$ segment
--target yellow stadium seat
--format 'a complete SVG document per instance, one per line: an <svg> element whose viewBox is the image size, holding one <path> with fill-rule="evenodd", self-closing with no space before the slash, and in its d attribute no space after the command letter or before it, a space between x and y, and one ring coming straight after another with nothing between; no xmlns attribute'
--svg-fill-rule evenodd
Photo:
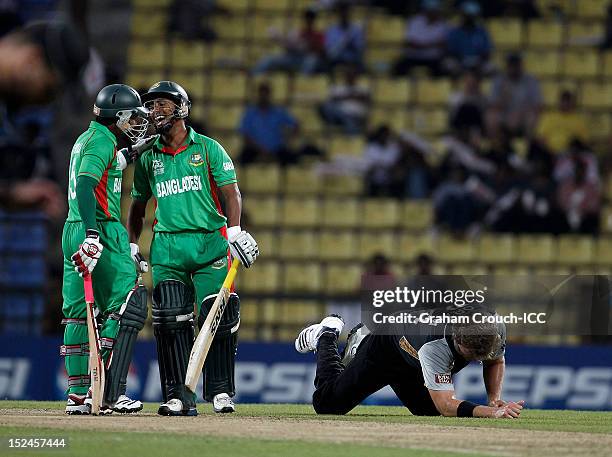
<svg viewBox="0 0 612 457"><path fill-rule="evenodd" d="M138 90L146 90L154 83L161 80L165 80L164 72L160 69L155 71L150 70L146 70L134 71L130 70L126 77L126 83L132 87Z"/></svg>
<svg viewBox="0 0 612 457"><path fill-rule="evenodd" d="M275 259L279 252L278 235L276 231L272 229L258 229L253 231L252 232L253 236L257 241L259 248L261 257L268 259Z"/></svg>
<svg viewBox="0 0 612 457"><path fill-rule="evenodd" d="M403 205L400 223L402 227L412 230L423 230L431 227L433 218L433 209L430 200L408 200L403 203Z"/></svg>
<svg viewBox="0 0 612 457"><path fill-rule="evenodd" d="M518 239L518 245L517 260L523 264L539 264L552 263L554 256L554 252L556 248L556 244L554 238L549 235L521 235Z"/></svg>
<svg viewBox="0 0 612 457"><path fill-rule="evenodd" d="M302 262L298 263L290 263L286 264L284 269L283 288L284 292L303 293L316 293L321 291L322 281L321 269L318 262Z"/></svg>
<svg viewBox="0 0 612 457"><path fill-rule="evenodd" d="M599 72L599 54L595 51L579 50L581 51L567 51L564 53L563 64L563 74L568 77L585 78L595 77Z"/></svg>
<svg viewBox="0 0 612 457"><path fill-rule="evenodd" d="M527 51L524 57L525 67L527 71L534 74L535 76L542 77L556 76L560 71L560 65L561 61L559 53L554 51Z"/></svg>
<svg viewBox="0 0 612 457"><path fill-rule="evenodd" d="M332 157L339 156L345 156L347 155L359 157L363 155L365 144L364 137L336 135L331 138L329 145L329 152Z"/></svg>
<svg viewBox="0 0 612 457"><path fill-rule="evenodd" d="M606 16L606 9L608 5L608 2L604 0L581 0L576 2L576 12L579 17L602 19Z"/></svg>
<svg viewBox="0 0 612 457"><path fill-rule="evenodd" d="M469 239L464 238L460 239L447 235L442 235L438 241L438 259L443 262L469 262L474 260L476 256L476 252L475 243Z"/></svg>
<svg viewBox="0 0 612 457"><path fill-rule="evenodd" d="M413 111L412 124L411 128L417 133L424 135L434 135L444 133L448 128L448 109L419 109Z"/></svg>
<svg viewBox="0 0 612 457"><path fill-rule="evenodd" d="M258 316L259 310L261 306L259 301L252 300L248 300L243 304L241 304L240 311L240 336L242 340L242 333L244 326L256 326L258 323Z"/></svg>
<svg viewBox="0 0 612 457"><path fill-rule="evenodd" d="M160 7L165 7L171 4L172 0L132 0L132 6L137 9L149 9L155 7L159 8Z"/></svg>
<svg viewBox="0 0 612 457"><path fill-rule="evenodd" d="M368 41L374 43L382 42L389 43L387 42L401 43L403 40L405 25L405 21L403 18L399 17L376 15L376 16L369 18L367 31Z"/></svg>
<svg viewBox="0 0 612 457"><path fill-rule="evenodd" d="M375 129L382 125L387 125L396 132L404 130L406 127L406 110L402 108L403 109L373 108L370 112L368 123L370 129Z"/></svg>
<svg viewBox="0 0 612 457"><path fill-rule="evenodd" d="M264 300L259 303L259 323L261 328L262 324L278 324L281 319L282 312L280 304L277 300L273 300ZM270 338L272 337L270 334Z"/></svg>
<svg viewBox="0 0 612 457"><path fill-rule="evenodd" d="M444 79L435 80L427 79L419 79L417 83L415 91L417 104L428 105L448 105L450 94L452 89L450 80Z"/></svg>
<svg viewBox="0 0 612 457"><path fill-rule="evenodd" d="M316 257L318 252L318 239L313 231L297 232L285 230L281 233L279 247L280 245L280 250L279 254L282 259L312 259Z"/></svg>
<svg viewBox="0 0 612 457"><path fill-rule="evenodd" d="M288 98L289 88L288 90L289 82L287 76L283 74L271 74L273 75L259 76L252 80L251 94L256 94L256 89L259 83L266 81L270 86L272 91L272 98L277 103L284 104Z"/></svg>
<svg viewBox="0 0 612 457"><path fill-rule="evenodd" d="M247 214L251 226L260 227L276 227L279 221L279 204L276 197L244 196L243 194L243 207Z"/></svg>
<svg viewBox="0 0 612 457"><path fill-rule="evenodd" d="M162 12L154 13L150 11L139 12L141 11L133 13L131 21L131 33L133 37L154 38L158 39L165 36L167 28L167 21L168 15Z"/></svg>
<svg viewBox="0 0 612 457"><path fill-rule="evenodd" d="M362 221L364 227L371 228L392 228L398 226L400 215L400 206L397 200L387 199L368 199L364 201Z"/></svg>
<svg viewBox="0 0 612 457"><path fill-rule="evenodd" d="M203 70L208 63L210 52L203 43L177 40L172 43L170 50L170 64L172 68L195 70Z"/></svg>
<svg viewBox="0 0 612 457"><path fill-rule="evenodd" d="M604 266L611 267L612 265L612 238L608 237L600 237L597 241L595 247L594 263Z"/></svg>
<svg viewBox="0 0 612 457"><path fill-rule="evenodd" d="M236 290L252 293L269 293L278 292L280 285L280 271L279 264L275 262L267 262L262 259L258 259L258 269L253 268L246 274L237 276Z"/></svg>
<svg viewBox="0 0 612 457"><path fill-rule="evenodd" d="M296 118L300 125L300 129L309 132L321 132L323 129L323 122L320 116L316 110L314 106L294 106L291 110L291 114Z"/></svg>
<svg viewBox="0 0 612 457"><path fill-rule="evenodd" d="M361 276L363 271L361 266L357 265L339 265L329 264L325 270L324 287L325 292L332 295L352 294L358 292L360 288Z"/></svg>
<svg viewBox="0 0 612 457"><path fill-rule="evenodd" d="M611 50L606 52L602 53L603 67L603 76L608 78L612 77L612 54Z"/></svg>
<svg viewBox="0 0 612 457"><path fill-rule="evenodd" d="M359 248L356 254L363 260L365 260L376 254L382 254L391 259L396 259L398 255L395 237L392 232L386 231L373 231L371 232L364 232L359 235Z"/></svg>
<svg viewBox="0 0 612 457"><path fill-rule="evenodd" d="M563 265L581 265L593 263L593 254L594 244L593 239L585 236L577 236L568 235L564 236L560 236L558 240L558 248L556 252L557 257L556 262Z"/></svg>
<svg viewBox="0 0 612 457"><path fill-rule="evenodd" d="M511 235L498 235L486 234L481 237L478 248L478 260L484 263L491 264L508 263L513 261L516 247L516 243L514 237Z"/></svg>
<svg viewBox="0 0 612 457"><path fill-rule="evenodd" d="M320 205L317 198L307 197L287 197L283 200L281 222L286 227L314 227L318 225L320 220L319 212L320 210Z"/></svg>
<svg viewBox="0 0 612 457"><path fill-rule="evenodd" d="M381 78L376 80L374 93L373 94L373 100L375 104L401 104L405 105L411 100L411 86L409 82L406 78L399 78L395 79L389 78Z"/></svg>
<svg viewBox="0 0 612 457"><path fill-rule="evenodd" d="M359 209L359 202L355 199L343 199L327 198L323 200L322 213L322 218L321 222L324 227L337 227L348 228L357 227L361 221Z"/></svg>
<svg viewBox="0 0 612 457"><path fill-rule="evenodd" d="M138 41L132 41L128 50L128 64L132 69L137 68L161 69L165 67L167 52L167 47L164 42Z"/></svg>
<svg viewBox="0 0 612 457"><path fill-rule="evenodd" d="M603 232L608 233L612 233L612 207L608 205L603 207L601 212L600 229Z"/></svg>
<svg viewBox="0 0 612 457"><path fill-rule="evenodd" d="M582 105L587 108L599 109L612 108L612 84L608 83L602 83L586 82L582 84L580 93L581 97Z"/></svg>
<svg viewBox="0 0 612 457"><path fill-rule="evenodd" d="M213 28L218 35L219 41L233 40L237 41L246 40L247 34L248 16L236 15L229 16L221 15L213 17Z"/></svg>
<svg viewBox="0 0 612 457"><path fill-rule="evenodd" d="M229 10L233 12L240 12L244 13L249 9L250 5L250 0L217 0L217 4L221 7L225 9Z"/></svg>
<svg viewBox="0 0 612 457"><path fill-rule="evenodd" d="M561 91L567 89L573 91L575 94L578 90L578 86L575 81L542 81L540 84L541 91L545 106L552 108L558 106L559 98Z"/></svg>
<svg viewBox="0 0 612 457"><path fill-rule="evenodd" d="M323 190L326 195L359 195L363 193L363 180L361 177L347 176L332 176L323 178Z"/></svg>
<svg viewBox="0 0 612 457"><path fill-rule="evenodd" d="M210 57L212 65L217 68L240 68L246 65L247 61L247 49L243 43L234 43L230 44L226 43L215 43L210 48Z"/></svg>
<svg viewBox="0 0 612 457"><path fill-rule="evenodd" d="M257 14L247 17L247 23L250 33L250 38L258 41L269 42L274 42L278 41L274 36L277 34L284 35L286 32L288 24L285 15L270 15Z"/></svg>
<svg viewBox="0 0 612 457"><path fill-rule="evenodd" d="M558 47L562 44L563 38L563 28L560 23L553 21L546 21L532 20L527 25L527 31L528 45L534 47Z"/></svg>
<svg viewBox="0 0 612 457"><path fill-rule="evenodd" d="M246 97L246 77L242 74L234 72L218 71L212 72L211 81L211 93L210 95L213 100L228 100L243 101Z"/></svg>
<svg viewBox="0 0 612 457"><path fill-rule="evenodd" d="M335 231L325 231L321 232L319 240L319 258L322 260L349 260L355 257L357 252L357 241L356 237L352 231Z"/></svg>
<svg viewBox="0 0 612 457"><path fill-rule="evenodd" d="M518 19L492 19L486 24L491 35L492 39L496 46L503 48L521 48L523 43L523 31L522 22Z"/></svg>
<svg viewBox="0 0 612 457"><path fill-rule="evenodd" d="M434 257L435 261L436 247L434 238L428 234L421 234L417 235L405 233L400 237L399 250L399 259L406 262L413 262L419 255L426 254Z"/></svg>
<svg viewBox="0 0 612 457"><path fill-rule="evenodd" d="M252 165L245 167L242 172L242 185L245 191L260 193L277 193L280 189L281 179L282 175L281 170L276 164L262 164L260 165Z"/></svg>
<svg viewBox="0 0 612 457"><path fill-rule="evenodd" d="M586 22L582 21L571 21L568 25L568 45L575 45L583 48L584 46L585 40L592 40L593 37L599 37L604 35L604 30L603 23L590 21Z"/></svg>
<svg viewBox="0 0 612 457"><path fill-rule="evenodd" d="M287 11L289 8L290 0L255 0L254 6L256 10L268 11L281 12Z"/></svg>
<svg viewBox="0 0 612 457"><path fill-rule="evenodd" d="M586 114L587 124L591 133L591 139L604 139L609 136L612 131L612 125L609 112L590 112Z"/></svg>
<svg viewBox="0 0 612 457"><path fill-rule="evenodd" d="M289 194L317 194L321 187L321 181L312 168L300 167L288 167L285 174L284 193Z"/></svg>
<svg viewBox="0 0 612 457"><path fill-rule="evenodd" d="M300 102L319 102L323 100L327 97L329 82L327 76L310 76L298 75L294 80L292 95L294 100Z"/></svg>
<svg viewBox="0 0 612 457"><path fill-rule="evenodd" d="M208 114L207 116L208 124L212 129L235 130L239 124L242 114L244 109L242 105L227 105L213 104L208 109Z"/></svg>
<svg viewBox="0 0 612 457"><path fill-rule="evenodd" d="M187 92L192 100L196 99L200 100L204 98L208 90L206 76L204 72L198 71L193 71L187 72L176 69L170 73L170 80L178 82Z"/></svg>
<svg viewBox="0 0 612 457"><path fill-rule="evenodd" d="M312 323L320 321L325 312L324 306L319 302L315 300L287 300L280 303L281 322L286 325L292 325L302 327L306 324ZM294 329L291 329L291 339L295 339L296 333Z"/></svg>
<svg viewBox="0 0 612 457"><path fill-rule="evenodd" d="M364 60L367 67L372 68L376 68L380 67L385 68L392 64L390 63L399 57L401 53L401 46L393 46L388 44L384 46L369 45L366 47Z"/></svg>

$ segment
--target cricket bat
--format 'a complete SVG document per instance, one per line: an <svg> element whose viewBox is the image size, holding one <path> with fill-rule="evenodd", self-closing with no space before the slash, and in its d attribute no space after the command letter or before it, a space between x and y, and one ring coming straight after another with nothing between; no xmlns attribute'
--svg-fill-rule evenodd
<svg viewBox="0 0 612 457"><path fill-rule="evenodd" d="M99 414L104 394L105 379L104 364L101 354L98 328L94 312L94 296L91 275L86 275L84 279L85 298L87 311L87 320L89 351L89 363L92 393L92 408L91 412L94 416Z"/></svg>
<svg viewBox="0 0 612 457"><path fill-rule="evenodd" d="M231 266L220 290L194 343L190 356L186 374L185 384L192 393L196 393L196 387L206 358L226 306L230 295L230 290L235 278L240 263L238 259L233 259Z"/></svg>

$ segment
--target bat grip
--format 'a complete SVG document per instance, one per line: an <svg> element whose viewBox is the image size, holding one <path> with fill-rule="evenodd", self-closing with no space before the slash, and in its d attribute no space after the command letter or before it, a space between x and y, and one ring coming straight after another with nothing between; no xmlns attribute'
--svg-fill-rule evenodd
<svg viewBox="0 0 612 457"><path fill-rule="evenodd" d="M84 281L85 301L88 303L94 303L94 297L92 281L91 276L89 273L88 275L84 276Z"/></svg>

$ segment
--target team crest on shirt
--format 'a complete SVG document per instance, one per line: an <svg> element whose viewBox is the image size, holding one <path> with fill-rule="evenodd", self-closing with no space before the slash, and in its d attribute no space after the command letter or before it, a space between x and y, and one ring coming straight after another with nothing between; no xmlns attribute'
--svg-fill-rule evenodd
<svg viewBox="0 0 612 457"><path fill-rule="evenodd" d="M196 167L203 165L204 161L201 153L193 153L190 157L189 164Z"/></svg>
<svg viewBox="0 0 612 457"><path fill-rule="evenodd" d="M165 172L164 165L163 161L154 159L152 162L152 167L154 176L160 175L164 173Z"/></svg>

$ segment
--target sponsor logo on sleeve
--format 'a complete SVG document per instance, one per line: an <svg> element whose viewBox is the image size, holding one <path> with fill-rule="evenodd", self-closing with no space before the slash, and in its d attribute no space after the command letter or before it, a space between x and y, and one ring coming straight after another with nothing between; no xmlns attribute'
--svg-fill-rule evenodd
<svg viewBox="0 0 612 457"><path fill-rule="evenodd" d="M229 171L234 170L234 164L231 162L225 162L224 161L223 166L224 171Z"/></svg>
<svg viewBox="0 0 612 457"><path fill-rule="evenodd" d="M451 384L452 382L450 373L443 373L441 374L435 374L434 379L435 377L435 382L439 384Z"/></svg>

